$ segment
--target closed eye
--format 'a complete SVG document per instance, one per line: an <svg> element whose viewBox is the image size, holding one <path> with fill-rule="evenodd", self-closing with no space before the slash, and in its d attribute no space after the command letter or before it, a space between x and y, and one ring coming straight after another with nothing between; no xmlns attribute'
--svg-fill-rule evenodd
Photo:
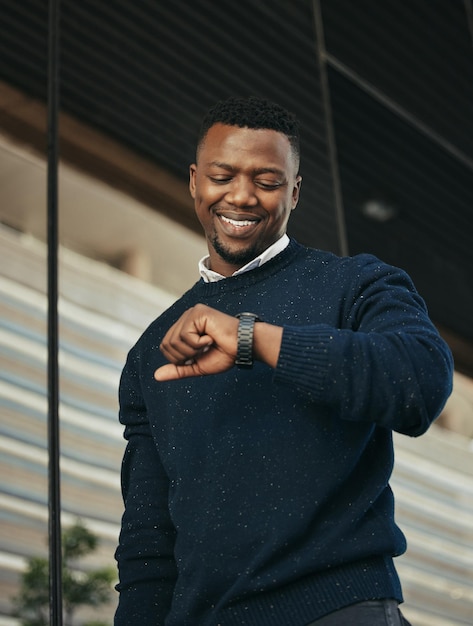
<svg viewBox="0 0 473 626"><path fill-rule="evenodd" d="M284 184L279 182L274 182L257 180L255 183L257 186L267 191L274 190L278 189Z"/></svg>
<svg viewBox="0 0 473 626"><path fill-rule="evenodd" d="M232 178L231 176L217 176L219 177L213 176L209 176L209 178L213 183L220 184L224 184L229 182L233 179Z"/></svg>

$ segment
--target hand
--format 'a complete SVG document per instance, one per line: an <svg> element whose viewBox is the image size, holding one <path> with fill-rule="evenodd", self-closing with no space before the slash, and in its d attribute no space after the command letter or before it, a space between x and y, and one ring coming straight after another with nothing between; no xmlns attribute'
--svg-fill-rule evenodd
<svg viewBox="0 0 473 626"><path fill-rule="evenodd" d="M155 372L154 376L157 381L164 381L223 372L234 366L237 350L238 319L202 304L198 304L187 310L167 332L160 346L161 351L170 363L159 368Z"/></svg>

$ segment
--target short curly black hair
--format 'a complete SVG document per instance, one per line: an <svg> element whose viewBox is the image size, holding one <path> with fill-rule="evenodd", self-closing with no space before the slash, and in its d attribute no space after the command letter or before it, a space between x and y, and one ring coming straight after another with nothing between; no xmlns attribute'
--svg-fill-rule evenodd
<svg viewBox="0 0 473 626"><path fill-rule="evenodd" d="M296 160L300 160L300 123L296 116L280 105L266 99L254 96L244 97L233 96L227 99L218 102L208 110L203 118L197 140L197 153L209 129L216 123L254 129L269 129L282 133L287 136Z"/></svg>

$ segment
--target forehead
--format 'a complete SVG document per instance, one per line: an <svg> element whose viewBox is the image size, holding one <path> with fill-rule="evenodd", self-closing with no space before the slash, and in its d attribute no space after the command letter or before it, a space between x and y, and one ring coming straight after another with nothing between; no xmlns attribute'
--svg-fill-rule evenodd
<svg viewBox="0 0 473 626"><path fill-rule="evenodd" d="M198 151L198 159L201 164L216 162L235 163L242 161L264 161L267 167L273 166L284 169L295 167L295 160L291 145L286 135L277 131L269 129L253 129L245 127L232 126L219 123L209 129Z"/></svg>

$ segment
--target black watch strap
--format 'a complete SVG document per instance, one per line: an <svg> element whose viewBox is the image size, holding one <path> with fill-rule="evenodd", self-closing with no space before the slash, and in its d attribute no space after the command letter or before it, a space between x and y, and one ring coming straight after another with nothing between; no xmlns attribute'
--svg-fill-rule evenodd
<svg viewBox="0 0 473 626"><path fill-rule="evenodd" d="M260 321L259 317L256 314L248 312L242 312L235 316L239 319L238 333L237 356L235 363L237 366L245 368L252 367L253 363L253 342L254 326L255 322Z"/></svg>

